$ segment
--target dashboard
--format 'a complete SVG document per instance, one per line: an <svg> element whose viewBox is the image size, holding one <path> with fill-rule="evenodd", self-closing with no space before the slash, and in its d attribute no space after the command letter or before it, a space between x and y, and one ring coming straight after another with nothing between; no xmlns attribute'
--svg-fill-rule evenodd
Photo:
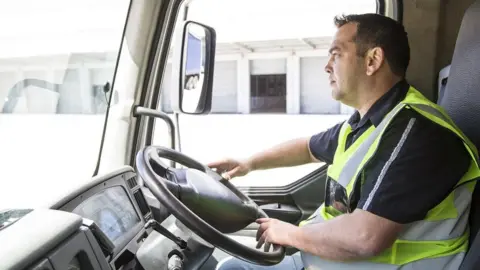
<svg viewBox="0 0 480 270"><path fill-rule="evenodd" d="M149 235L150 231L145 226L146 222L152 218L152 211L147 203L141 187L138 183L136 174L132 169L126 168L105 176L82 187L72 192L66 197L52 206L51 208L60 210L76 214L83 218L94 222L94 229L95 235L108 252L104 250L104 255L111 264L113 269L115 269L126 260L131 260L145 238Z"/></svg>
<svg viewBox="0 0 480 270"><path fill-rule="evenodd" d="M115 246L122 242L122 236L126 234L142 222L127 194L126 190L121 186L114 186L101 191L86 200L75 208L72 212L77 214L83 217L94 221L102 232L111 240Z"/></svg>
<svg viewBox="0 0 480 270"><path fill-rule="evenodd" d="M51 205L49 209L17 209L0 213L0 243L12 243L8 245L0 245L0 265L8 269L75 270L92 269L119 270L135 270L166 269L172 255L180 256L186 269L199 269L213 252L213 246L198 238L163 207L153 196L148 189L139 184L135 171L129 165L114 172L96 178L75 190ZM188 243L188 248L183 250L161 232L148 224L157 224ZM2 225L2 215L7 219Z"/></svg>

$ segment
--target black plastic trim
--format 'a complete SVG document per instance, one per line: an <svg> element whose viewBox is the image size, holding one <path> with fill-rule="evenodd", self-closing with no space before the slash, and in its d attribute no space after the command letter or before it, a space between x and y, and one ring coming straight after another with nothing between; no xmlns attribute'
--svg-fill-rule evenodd
<svg viewBox="0 0 480 270"><path fill-rule="evenodd" d="M128 179L136 174L132 167L128 166L124 166L124 167L104 175L93 178L92 180L70 192L67 196L63 196L61 199L56 202L52 203L49 207L51 209L58 210L75 198L83 193L96 186L110 179L123 175L128 175L125 179Z"/></svg>
<svg viewBox="0 0 480 270"><path fill-rule="evenodd" d="M283 187L239 187L239 189L252 199L258 205L262 207L267 204L273 203L277 203L292 207L298 208L301 214L299 218L294 222L287 220L292 223L297 223L311 215L324 200L324 181L326 178L327 170L327 166L326 164L306 176L295 182ZM305 198L312 198L306 202Z"/></svg>
<svg viewBox="0 0 480 270"><path fill-rule="evenodd" d="M48 259L43 259L41 262L31 268L30 270L55 270Z"/></svg>
<svg viewBox="0 0 480 270"><path fill-rule="evenodd" d="M170 148L175 149L176 138L176 134L175 125L169 115L161 111L143 107L139 106L135 106L133 110L133 113L134 117L143 116L148 116L152 118L159 118L161 119L167 124L170 135ZM175 167L175 163L174 161L170 161L171 165L171 167ZM153 132L148 132L146 133L151 135L148 137L152 137ZM152 140L151 138L150 138L150 142L147 144L150 145Z"/></svg>
<svg viewBox="0 0 480 270"><path fill-rule="evenodd" d="M249 197L259 194L263 195L267 194L272 193L277 196L285 196L290 194L301 188L307 184L316 180L320 176L325 173L328 166L329 165L325 164L320 167L307 175L296 181L287 185L279 187L239 187L237 188Z"/></svg>
<svg viewBox="0 0 480 270"><path fill-rule="evenodd" d="M386 7L385 2L385 0L376 0L376 13L381 14L385 14Z"/></svg>
<svg viewBox="0 0 480 270"><path fill-rule="evenodd" d="M393 5L393 18L399 22L403 24L403 15L404 9L403 0L391 0Z"/></svg>
<svg viewBox="0 0 480 270"><path fill-rule="evenodd" d="M54 269L69 269L69 264L75 257L79 262L82 268L91 269L98 269L106 270L108 269L105 264L101 265L97 258L98 258L94 252L86 235L85 231L79 230L78 232L69 238L49 254L48 258L52 265Z"/></svg>
<svg viewBox="0 0 480 270"><path fill-rule="evenodd" d="M403 0L376 0L377 5L376 12L379 14L385 15L386 13L386 6L385 2L388 1L393 7L393 13L392 18L401 23L403 23Z"/></svg>
<svg viewBox="0 0 480 270"><path fill-rule="evenodd" d="M292 205L288 205L277 203L272 203L268 204L265 204L260 207L270 218L274 218L291 223L295 223L301 218L302 214L300 209L296 206Z"/></svg>
<svg viewBox="0 0 480 270"><path fill-rule="evenodd" d="M84 232L87 239L96 257L98 262L100 265L102 270L104 269L106 270L110 269L110 268L106 260L101 248L94 235L92 231L87 229L85 226L80 229Z"/></svg>

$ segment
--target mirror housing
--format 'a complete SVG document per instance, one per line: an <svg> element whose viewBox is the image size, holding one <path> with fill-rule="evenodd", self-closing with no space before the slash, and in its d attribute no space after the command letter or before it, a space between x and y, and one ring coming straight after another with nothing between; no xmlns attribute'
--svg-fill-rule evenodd
<svg viewBox="0 0 480 270"><path fill-rule="evenodd" d="M171 104L172 110L177 113L192 114L208 114L211 109L215 56L216 34L214 28L192 21L185 21L181 26L181 31L177 31L176 40L176 44L172 60L172 75Z"/></svg>

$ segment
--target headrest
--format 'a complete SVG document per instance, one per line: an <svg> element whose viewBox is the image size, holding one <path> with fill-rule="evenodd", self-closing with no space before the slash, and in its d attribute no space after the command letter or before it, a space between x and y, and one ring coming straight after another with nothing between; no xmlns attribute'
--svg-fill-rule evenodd
<svg viewBox="0 0 480 270"><path fill-rule="evenodd" d="M445 108L447 112L458 126L472 141L480 150L480 1L476 1L467 10L464 15L458 35L451 65L447 84L442 98L439 104Z"/></svg>

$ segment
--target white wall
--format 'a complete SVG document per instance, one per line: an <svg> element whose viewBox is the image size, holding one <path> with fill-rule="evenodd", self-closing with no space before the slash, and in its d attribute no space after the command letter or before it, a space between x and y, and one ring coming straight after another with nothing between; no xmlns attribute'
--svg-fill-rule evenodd
<svg viewBox="0 0 480 270"><path fill-rule="evenodd" d="M212 106L212 112L219 113L238 113L237 104L237 61L217 61L215 64L214 76ZM244 89L244 91L248 91L248 89Z"/></svg>
<svg viewBox="0 0 480 270"><path fill-rule="evenodd" d="M247 113L251 112L250 103L250 75L271 74L287 74L287 114L349 114L353 112L352 108L343 105L331 98L331 91L328 81L328 75L324 69L327 59L324 51L312 51L297 54L285 53L256 53L241 55L220 55L217 59L215 65L212 107L212 113ZM164 111L171 112L170 102L171 72L171 64L168 63L162 87L162 107Z"/></svg>
<svg viewBox="0 0 480 270"><path fill-rule="evenodd" d="M331 90L328 81L328 73L325 72L324 68L328 60L328 57L302 57L300 60L300 96L300 112L307 114L317 113L318 114L340 114L340 103L334 100L331 95Z"/></svg>
<svg viewBox="0 0 480 270"><path fill-rule="evenodd" d="M286 59L256 59L254 60L250 60L250 74L255 75L276 74L286 74L287 70L286 64Z"/></svg>

